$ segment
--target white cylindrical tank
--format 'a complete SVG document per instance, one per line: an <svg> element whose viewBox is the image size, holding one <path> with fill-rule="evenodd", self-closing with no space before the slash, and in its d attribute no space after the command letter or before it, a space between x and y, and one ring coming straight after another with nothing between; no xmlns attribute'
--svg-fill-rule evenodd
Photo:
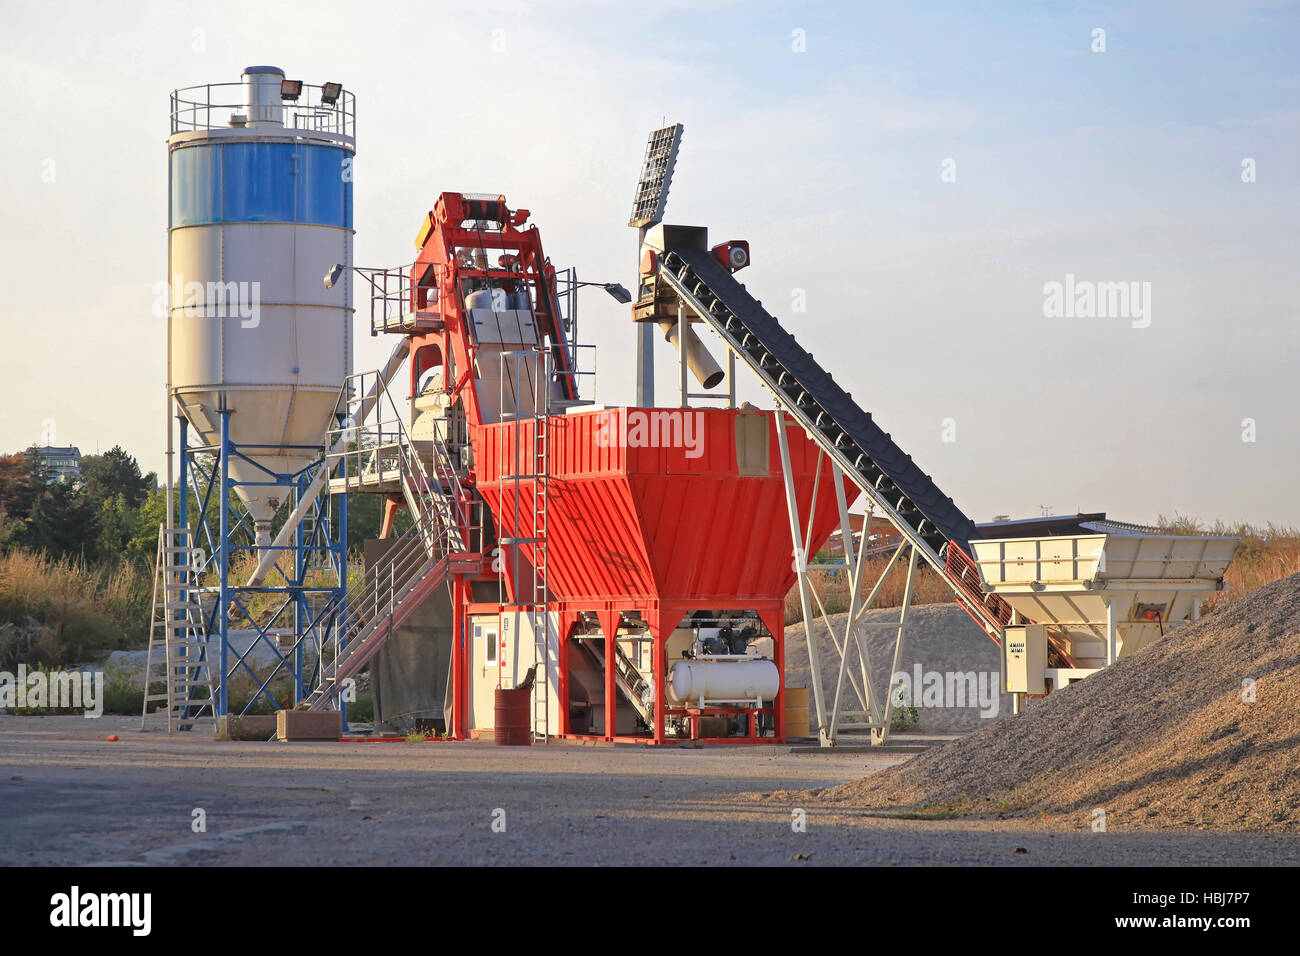
<svg viewBox="0 0 1300 956"><path fill-rule="evenodd" d="M679 703L704 697L710 700L773 700L780 688L780 674L773 662L765 659L706 661L679 661L673 664L670 672L668 690L673 700Z"/></svg>
<svg viewBox="0 0 1300 956"><path fill-rule="evenodd" d="M292 491L285 482L319 458L351 365L352 287L350 270L330 289L321 280L333 265L353 263L352 157L356 148L350 122L338 123L339 112L310 104L306 86L301 107L280 102L281 71L273 67L249 67L240 86L250 126L215 126L215 120L174 125L169 141L169 379L172 395L192 427L190 446L220 444L222 410L229 411L229 436L238 453L229 457L232 481L249 483L236 489L254 520L258 546L269 544L272 517Z"/></svg>

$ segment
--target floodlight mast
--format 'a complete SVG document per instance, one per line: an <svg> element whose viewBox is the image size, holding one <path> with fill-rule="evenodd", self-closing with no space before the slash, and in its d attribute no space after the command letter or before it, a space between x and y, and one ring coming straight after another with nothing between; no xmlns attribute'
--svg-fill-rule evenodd
<svg viewBox="0 0 1300 956"><path fill-rule="evenodd" d="M662 220L684 126L679 123L657 129L650 134L628 226L638 229L637 250L638 263L641 255L641 248L648 229ZM651 322L637 323L637 406L650 407L655 406L654 389L654 334L656 326Z"/></svg>

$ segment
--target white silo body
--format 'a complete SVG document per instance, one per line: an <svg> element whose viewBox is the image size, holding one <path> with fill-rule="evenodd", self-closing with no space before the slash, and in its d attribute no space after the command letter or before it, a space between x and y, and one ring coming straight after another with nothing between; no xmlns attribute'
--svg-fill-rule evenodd
<svg viewBox="0 0 1300 956"><path fill-rule="evenodd" d="M228 461L232 482L259 482L297 473L318 459L326 430L332 424L344 380L351 371L352 273L346 270L331 289L321 279L336 264L353 264L352 157L356 147L350 93L337 94L334 104L321 103L320 87L304 87L298 101L280 101L281 69L250 66L241 83L179 91L173 98L172 134L169 139L169 266L171 289L169 371L172 394L197 434L194 445L219 445L221 409L230 409L229 440L252 464L233 454ZM268 544L272 517L292 489L282 484L236 489L255 521L258 545ZM195 90L207 90L207 102L199 103Z"/></svg>

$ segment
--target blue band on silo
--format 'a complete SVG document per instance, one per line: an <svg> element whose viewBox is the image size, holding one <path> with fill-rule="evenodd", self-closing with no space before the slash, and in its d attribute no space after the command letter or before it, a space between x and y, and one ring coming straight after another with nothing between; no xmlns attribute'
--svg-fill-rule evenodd
<svg viewBox="0 0 1300 956"><path fill-rule="evenodd" d="M172 177L170 220L171 227L217 223L276 222L353 227L351 175L345 164L351 157L351 152L328 146L286 143L244 143L186 145L171 153Z"/></svg>

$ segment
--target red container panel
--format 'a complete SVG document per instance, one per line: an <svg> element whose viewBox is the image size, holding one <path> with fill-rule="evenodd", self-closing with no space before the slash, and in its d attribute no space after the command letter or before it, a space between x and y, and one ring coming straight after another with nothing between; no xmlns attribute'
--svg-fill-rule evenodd
<svg viewBox="0 0 1300 956"><path fill-rule="evenodd" d="M554 599L571 602L637 600L682 601L707 606L709 600L783 599L795 580L793 550L773 416L769 412L768 473L740 475L736 446L738 410L690 409L691 425L661 413L684 414L675 409L610 409L551 418L549 431L548 582ZM515 514L516 484L500 476L532 471L533 421L518 425L523 447L517 472L514 457L515 423L474 428L475 480L503 536L527 536L531 529L531 483L523 483L517 524ZM805 531L819 455L798 425L787 428L801 524ZM823 459L812 535L806 545L810 554L818 551L839 521L830 462ZM845 483L850 504L858 490ZM532 548L524 546L525 558L532 561Z"/></svg>

